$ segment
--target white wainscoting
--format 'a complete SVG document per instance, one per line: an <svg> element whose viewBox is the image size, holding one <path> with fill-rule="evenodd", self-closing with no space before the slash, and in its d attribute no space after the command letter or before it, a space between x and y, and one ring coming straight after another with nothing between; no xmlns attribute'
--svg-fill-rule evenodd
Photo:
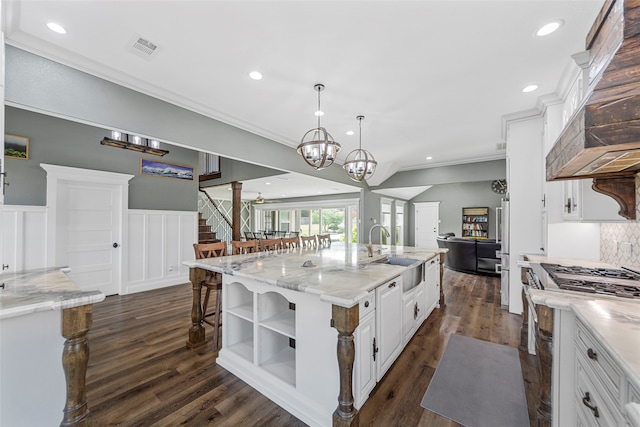
<svg viewBox="0 0 640 427"><path fill-rule="evenodd" d="M198 234L198 212L136 210L128 210L127 260L124 270L123 294L139 292L188 282L188 269L181 263L195 259L193 244L197 242Z"/></svg>
<svg viewBox="0 0 640 427"><path fill-rule="evenodd" d="M42 268L46 267L46 232L47 208L42 206L3 205L2 226L3 264L8 266L7 272L12 272Z"/></svg>

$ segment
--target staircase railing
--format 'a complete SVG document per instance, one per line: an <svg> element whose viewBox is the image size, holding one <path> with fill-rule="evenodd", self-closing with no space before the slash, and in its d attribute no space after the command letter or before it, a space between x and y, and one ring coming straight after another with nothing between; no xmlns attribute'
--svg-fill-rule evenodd
<svg viewBox="0 0 640 427"><path fill-rule="evenodd" d="M214 199L212 199L206 191L201 190L199 191L205 195L200 198L199 210L202 214L202 217L206 219L207 224L211 226L211 230L216 233L217 238L228 243L232 241L232 223L222 211Z"/></svg>

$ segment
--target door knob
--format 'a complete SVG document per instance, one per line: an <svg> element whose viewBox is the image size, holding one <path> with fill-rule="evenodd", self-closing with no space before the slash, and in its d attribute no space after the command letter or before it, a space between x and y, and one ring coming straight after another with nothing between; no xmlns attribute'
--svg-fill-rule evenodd
<svg viewBox="0 0 640 427"><path fill-rule="evenodd" d="M119 244L117 243L113 243L113 248L118 248L119 246Z"/></svg>

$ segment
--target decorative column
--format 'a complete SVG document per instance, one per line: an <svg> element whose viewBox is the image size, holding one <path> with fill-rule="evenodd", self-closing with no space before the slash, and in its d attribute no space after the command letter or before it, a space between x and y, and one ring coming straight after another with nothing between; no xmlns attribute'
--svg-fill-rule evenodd
<svg viewBox="0 0 640 427"><path fill-rule="evenodd" d="M440 303L440 308L444 308L446 306L445 302L444 293L443 279L444 269L444 265L446 253L442 252L438 255L440 255L440 298L439 305Z"/></svg>
<svg viewBox="0 0 640 427"><path fill-rule="evenodd" d="M62 310L62 336L66 338L63 349L62 360L66 383L66 401L61 426L87 426L89 411L86 396L86 374L89 356L89 348L87 334L92 325L92 304L69 308Z"/></svg>
<svg viewBox="0 0 640 427"><path fill-rule="evenodd" d="M192 266L189 273L189 278L192 284L193 294L192 310L191 313L192 325L189 330L188 339L186 343L187 347L194 348L206 344L205 331L203 324L203 315L201 301L201 291L202 283L205 278L206 270Z"/></svg>
<svg viewBox="0 0 640 427"><path fill-rule="evenodd" d="M522 289L521 296L523 306L522 321L520 333L520 350L528 352L528 330L529 306L524 286Z"/></svg>
<svg viewBox="0 0 640 427"><path fill-rule="evenodd" d="M352 386L353 368L355 357L355 349L353 333L359 324L359 304L349 308L332 305L332 319L333 327L339 331L337 349L340 380L340 389L338 399L338 406L333 415L333 427L357 427L359 424L359 412L354 407L354 402Z"/></svg>
<svg viewBox="0 0 640 427"><path fill-rule="evenodd" d="M235 181L231 183L232 193L232 240L239 241L241 240L241 214L242 206L241 197L242 183Z"/></svg>
<svg viewBox="0 0 640 427"><path fill-rule="evenodd" d="M552 418L551 396L552 376L553 325L554 313L552 308L542 305L537 305L536 310L538 321L538 328L536 340L536 345L539 362L539 380L540 390L536 421L536 427L550 427Z"/></svg>

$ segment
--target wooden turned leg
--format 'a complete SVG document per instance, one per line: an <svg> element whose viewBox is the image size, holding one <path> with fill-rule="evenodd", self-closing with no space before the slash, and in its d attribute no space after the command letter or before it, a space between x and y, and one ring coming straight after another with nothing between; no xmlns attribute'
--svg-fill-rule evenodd
<svg viewBox="0 0 640 427"><path fill-rule="evenodd" d="M187 347L192 348L198 347L206 343L205 332L203 325L203 313L201 303L201 293L202 283L205 278L206 271L201 268L190 268L189 278L192 284L193 294L193 298L191 315L192 325L189 330L188 339L186 343Z"/></svg>
<svg viewBox="0 0 640 427"><path fill-rule="evenodd" d="M214 328L213 347L214 352L219 350L219 333L220 329L221 303L221 283L216 290L215 314Z"/></svg>
<svg viewBox="0 0 640 427"><path fill-rule="evenodd" d="M539 400L537 410L536 426L541 427L550 427L552 418L551 396L553 333L553 309L542 305L537 305L536 310L538 321L538 331L536 341L536 345L539 364L538 366L540 378L539 380L540 388Z"/></svg>
<svg viewBox="0 0 640 427"><path fill-rule="evenodd" d="M62 355L62 361L66 383L66 401L61 426L87 426L89 411L86 396L86 374L89 356L89 348L87 334L92 324L92 304L62 310L62 336L66 338Z"/></svg>
<svg viewBox="0 0 640 427"><path fill-rule="evenodd" d="M440 299L439 303L441 308L443 308L446 306L445 302L443 280L444 269L444 265L446 253L440 253Z"/></svg>
<svg viewBox="0 0 640 427"><path fill-rule="evenodd" d="M337 351L340 379L340 390L338 398L338 406L333 415L333 427L357 427L359 424L359 412L355 409L352 386L353 370L353 366L355 358L355 349L353 333L357 327L359 322L359 305L348 308L332 305L332 318L334 328L339 331L337 347Z"/></svg>
<svg viewBox="0 0 640 427"><path fill-rule="evenodd" d="M528 331L529 323L528 325L529 310L529 306L524 287L523 286L521 295L523 307L522 320L520 335L520 350L524 351L528 351Z"/></svg>

